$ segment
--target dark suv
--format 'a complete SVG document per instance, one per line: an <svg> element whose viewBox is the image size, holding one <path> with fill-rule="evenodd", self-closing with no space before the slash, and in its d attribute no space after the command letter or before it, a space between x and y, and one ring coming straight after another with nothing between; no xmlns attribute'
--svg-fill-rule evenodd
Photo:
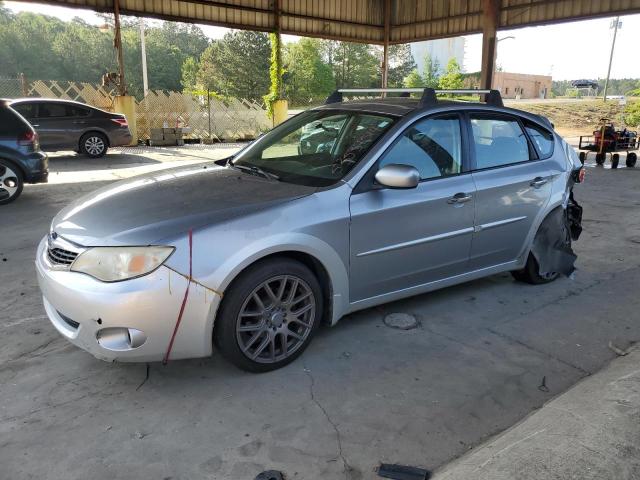
<svg viewBox="0 0 640 480"><path fill-rule="evenodd" d="M13 100L11 106L30 122L39 134L41 146L45 151L73 150L94 158L105 155L109 147L124 146L131 144L132 137L126 117L119 113L110 113L82 103L67 100L34 98Z"/></svg>
<svg viewBox="0 0 640 480"><path fill-rule="evenodd" d="M39 146L38 135L31 125L19 114L9 106L8 102L0 99L0 205L6 204L16 199L22 191L24 183L42 183L47 182L48 174L48 160L46 155L41 151Z"/></svg>

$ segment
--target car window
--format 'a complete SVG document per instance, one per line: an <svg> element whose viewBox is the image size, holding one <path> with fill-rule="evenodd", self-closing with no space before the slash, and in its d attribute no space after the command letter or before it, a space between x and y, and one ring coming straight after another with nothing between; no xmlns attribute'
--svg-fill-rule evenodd
<svg viewBox="0 0 640 480"><path fill-rule="evenodd" d="M13 136L17 135L25 131L28 127L20 117L10 108L0 103L0 137Z"/></svg>
<svg viewBox="0 0 640 480"><path fill-rule="evenodd" d="M525 122L525 128L535 147L540 157L545 158L549 156L553 153L554 139L553 133L542 127L529 122Z"/></svg>
<svg viewBox="0 0 640 480"><path fill-rule="evenodd" d="M262 137L256 144L240 153L233 161L233 165L255 167L278 176L282 181L312 186L329 186L343 177L356 165L369 149L394 122L394 118L382 115L356 112L340 112L319 110L306 112L295 117L285 124Z"/></svg>
<svg viewBox="0 0 640 480"><path fill-rule="evenodd" d="M481 169L508 165L530 160L528 142L524 133L517 120L513 118L485 118L471 115L471 122L473 137L473 146L475 151L476 165L477 169Z"/></svg>
<svg viewBox="0 0 640 480"><path fill-rule="evenodd" d="M37 108L37 104L29 102L25 103L17 104L12 104L11 107L27 119L36 117Z"/></svg>
<svg viewBox="0 0 640 480"><path fill-rule="evenodd" d="M66 117L67 113L66 105L62 103L41 103L39 107L38 118L51 118Z"/></svg>
<svg viewBox="0 0 640 480"><path fill-rule="evenodd" d="M427 179L453 175L460 173L462 164L460 126L460 120L456 117L447 117L443 118L430 118L419 121L408 128L399 139L384 155L379 163L380 167L390 164L404 164L413 166L418 170L421 179Z"/></svg>
<svg viewBox="0 0 640 480"><path fill-rule="evenodd" d="M66 108L66 116L77 117L82 117L87 116L90 114L90 110L79 106L73 105L67 105Z"/></svg>

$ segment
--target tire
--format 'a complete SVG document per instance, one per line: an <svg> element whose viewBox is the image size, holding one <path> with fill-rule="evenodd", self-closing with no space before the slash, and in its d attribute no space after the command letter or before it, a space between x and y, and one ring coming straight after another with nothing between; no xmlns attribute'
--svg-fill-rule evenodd
<svg viewBox="0 0 640 480"><path fill-rule="evenodd" d="M635 167L637 160L637 154L633 152L627 154L626 161L626 166L630 168L631 168Z"/></svg>
<svg viewBox="0 0 640 480"><path fill-rule="evenodd" d="M226 290L214 327L213 341L224 357L242 370L257 373L271 371L282 367L293 361L307 348L322 319L323 302L322 289L315 275L302 263L286 258L274 258L259 262L245 270Z"/></svg>
<svg viewBox="0 0 640 480"><path fill-rule="evenodd" d="M105 135L98 132L90 132L84 135L83 135L80 141L80 149L81 153L92 158L98 158L103 156L106 154L108 147L108 140Z"/></svg>
<svg viewBox="0 0 640 480"><path fill-rule="evenodd" d="M22 192L24 185L24 178L21 170L12 163L6 160L0 159L0 205L4 205L12 202L19 197Z"/></svg>
<svg viewBox="0 0 640 480"><path fill-rule="evenodd" d="M535 285L544 284L552 282L558 278L559 274L555 272L545 276L540 275L538 263L532 253L529 253L526 264L523 269L511 272L511 273L515 280Z"/></svg>
<svg viewBox="0 0 640 480"><path fill-rule="evenodd" d="M617 153L612 155L611 164L611 168L613 169L617 169L619 164L619 153L618 155Z"/></svg>
<svg viewBox="0 0 640 480"><path fill-rule="evenodd" d="M587 158L587 153L583 151L582 150L579 154L579 159L582 165L583 163L583 166Z"/></svg>
<svg viewBox="0 0 640 480"><path fill-rule="evenodd" d="M595 157L596 164L599 165L603 165L605 161L606 157L606 154L604 153L597 153Z"/></svg>

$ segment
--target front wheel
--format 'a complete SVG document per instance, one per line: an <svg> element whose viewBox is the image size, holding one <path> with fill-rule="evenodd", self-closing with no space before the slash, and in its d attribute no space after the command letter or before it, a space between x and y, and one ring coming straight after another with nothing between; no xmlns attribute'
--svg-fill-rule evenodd
<svg viewBox="0 0 640 480"><path fill-rule="evenodd" d="M80 141L80 152L92 158L98 158L106 155L108 142L106 137L102 134L97 132L90 132L83 136Z"/></svg>
<svg viewBox="0 0 640 480"><path fill-rule="evenodd" d="M21 171L11 163L0 158L0 205L8 204L16 199L22 192L24 184L24 180Z"/></svg>
<svg viewBox="0 0 640 480"><path fill-rule="evenodd" d="M539 274L539 266L537 261L532 253L529 253L526 264L523 269L511 272L512 275L516 280L536 285L541 284L549 283L557 279L560 273L555 272L551 272L543 274Z"/></svg>
<svg viewBox="0 0 640 480"><path fill-rule="evenodd" d="M304 265L299 262L284 258L262 261L242 273L228 288L219 311L214 328L214 343L224 356L239 368L253 372L264 372L281 368L296 359L309 344L322 318L322 289L314 274Z"/></svg>

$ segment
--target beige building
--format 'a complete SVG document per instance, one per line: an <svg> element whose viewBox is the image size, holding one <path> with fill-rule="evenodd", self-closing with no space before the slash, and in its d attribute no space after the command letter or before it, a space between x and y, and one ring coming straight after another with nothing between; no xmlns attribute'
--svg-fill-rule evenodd
<svg viewBox="0 0 640 480"><path fill-rule="evenodd" d="M495 72L494 76L493 87L501 92L502 98L548 98L552 87L552 76L526 74L503 72Z"/></svg>

